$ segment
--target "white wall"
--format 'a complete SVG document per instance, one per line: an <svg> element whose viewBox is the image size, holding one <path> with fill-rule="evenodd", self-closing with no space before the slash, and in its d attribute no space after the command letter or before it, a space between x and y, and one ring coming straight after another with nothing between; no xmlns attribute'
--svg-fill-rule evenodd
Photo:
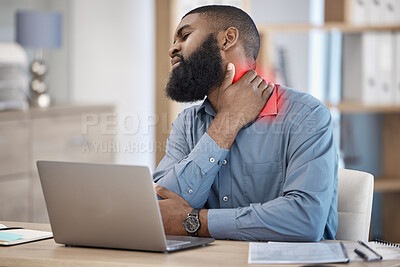
<svg viewBox="0 0 400 267"><path fill-rule="evenodd" d="M155 8L154 1L126 0L71 0L69 8L70 20L69 33L70 37L69 44L71 57L69 65L71 93L71 101L83 103L110 103L116 105L119 122L117 126L117 141L115 145L120 149L117 158L117 163L146 165L154 169L155 161L155 150L153 146L155 138L155 128L151 119L155 116L154 51L154 34ZM122 124L127 117L127 127ZM139 131L135 133L136 126L139 126Z"/></svg>

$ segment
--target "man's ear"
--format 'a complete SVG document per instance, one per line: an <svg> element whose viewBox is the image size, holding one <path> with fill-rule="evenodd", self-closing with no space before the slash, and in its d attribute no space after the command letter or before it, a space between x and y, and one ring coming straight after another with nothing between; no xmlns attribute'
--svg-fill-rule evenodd
<svg viewBox="0 0 400 267"><path fill-rule="evenodd" d="M223 50L225 51L236 44L238 40L239 36L239 32L237 28L233 27L229 27L224 33L223 31L222 49Z"/></svg>

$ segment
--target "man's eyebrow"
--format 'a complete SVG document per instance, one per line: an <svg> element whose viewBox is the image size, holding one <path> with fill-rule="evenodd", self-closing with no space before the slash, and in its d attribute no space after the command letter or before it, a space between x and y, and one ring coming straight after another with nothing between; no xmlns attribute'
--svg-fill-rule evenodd
<svg viewBox="0 0 400 267"><path fill-rule="evenodd" d="M177 36L180 36L181 35L183 30L186 28L191 27L189 26L191 25L187 24L183 26L177 31Z"/></svg>
<svg viewBox="0 0 400 267"><path fill-rule="evenodd" d="M183 30L186 28L191 27L189 26L191 25L187 24L185 25L180 28L179 29L177 32L176 37L179 36L181 36ZM175 45L176 40L174 37L173 45L174 43Z"/></svg>

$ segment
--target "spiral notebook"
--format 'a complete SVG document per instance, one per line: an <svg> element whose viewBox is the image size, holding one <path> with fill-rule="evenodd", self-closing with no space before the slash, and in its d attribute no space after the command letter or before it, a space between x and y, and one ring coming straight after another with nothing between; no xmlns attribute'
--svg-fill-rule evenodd
<svg viewBox="0 0 400 267"><path fill-rule="evenodd" d="M375 241L367 242L365 243L383 257L382 260L400 260L400 245L398 244L388 242L380 240ZM356 242L346 242L344 244L350 259L350 261L363 261L363 259L355 253L354 254L354 249L357 248L357 249L361 249L360 245Z"/></svg>

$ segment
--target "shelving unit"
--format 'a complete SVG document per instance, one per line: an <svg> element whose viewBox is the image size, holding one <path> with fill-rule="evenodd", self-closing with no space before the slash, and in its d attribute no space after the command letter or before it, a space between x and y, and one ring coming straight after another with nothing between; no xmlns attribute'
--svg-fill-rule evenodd
<svg viewBox="0 0 400 267"><path fill-rule="evenodd" d="M325 103L326 106L331 109L335 109L342 113L377 113L388 114L392 113L397 114L395 113L400 113L400 105L366 105L362 103L356 102L340 102L342 103L335 104L329 103Z"/></svg>
<svg viewBox="0 0 400 267"><path fill-rule="evenodd" d="M359 33L367 31L400 31L400 25L390 25L368 26L364 26L350 25L342 23L326 23L323 25L297 24L272 25L257 25L259 31L263 33L284 32L307 32L311 30L330 31L339 31L343 33Z"/></svg>

